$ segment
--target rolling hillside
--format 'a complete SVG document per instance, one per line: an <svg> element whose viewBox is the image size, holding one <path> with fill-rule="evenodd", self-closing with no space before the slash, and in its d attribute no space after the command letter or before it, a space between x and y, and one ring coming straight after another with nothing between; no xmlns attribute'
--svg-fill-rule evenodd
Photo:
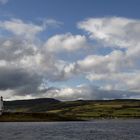
<svg viewBox="0 0 140 140"><path fill-rule="evenodd" d="M5 110L6 112L10 112L29 113L48 113L66 116L72 116L79 119L83 119L87 120L97 118L140 118L140 100L111 100L107 101L99 100L96 101L92 100L85 100L71 101L67 101L63 102L53 99L48 98L44 99L36 99L28 100L10 101L4 102Z"/></svg>

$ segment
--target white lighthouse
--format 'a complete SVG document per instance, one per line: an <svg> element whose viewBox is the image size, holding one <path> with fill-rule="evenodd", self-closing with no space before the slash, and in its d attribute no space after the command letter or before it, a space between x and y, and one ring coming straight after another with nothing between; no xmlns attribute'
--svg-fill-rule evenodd
<svg viewBox="0 0 140 140"><path fill-rule="evenodd" d="M0 115L2 115L3 111L4 107L3 109L3 97L1 95L0 100Z"/></svg>

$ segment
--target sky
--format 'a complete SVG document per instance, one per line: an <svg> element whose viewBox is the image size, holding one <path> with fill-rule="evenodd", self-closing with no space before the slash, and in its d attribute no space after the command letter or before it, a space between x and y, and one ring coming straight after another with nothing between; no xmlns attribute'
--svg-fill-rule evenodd
<svg viewBox="0 0 140 140"><path fill-rule="evenodd" d="M138 0L0 0L0 96L3 96L7 100L27 99L36 98L54 98L60 100L77 100L81 99L86 100L134 99L140 99L140 34L140 1Z"/></svg>

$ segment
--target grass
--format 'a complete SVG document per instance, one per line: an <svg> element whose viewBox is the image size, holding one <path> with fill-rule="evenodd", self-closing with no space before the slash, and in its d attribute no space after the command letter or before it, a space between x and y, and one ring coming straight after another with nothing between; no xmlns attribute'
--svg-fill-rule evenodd
<svg viewBox="0 0 140 140"><path fill-rule="evenodd" d="M5 108L6 108L8 112L14 112L16 113L6 114L0 116L0 122L1 120L28 121L56 121L77 120L87 120L106 118L140 118L140 100L121 100L101 101L77 101L57 102L57 101L49 103L47 101L43 100L45 102L33 103L35 102L30 103L27 101L25 102L29 104L20 104L20 102L9 103L5 103Z"/></svg>
<svg viewBox="0 0 140 140"><path fill-rule="evenodd" d="M12 113L8 112L6 113L2 113L4 114L0 116L0 122L40 122L55 121L79 121L80 119L75 118L72 116L66 116L58 114L52 113L26 113L16 112Z"/></svg>
<svg viewBox="0 0 140 140"><path fill-rule="evenodd" d="M82 104L77 106L71 106L57 110L52 110L49 112L56 112L60 114L68 115L72 115L76 117L76 118L83 119L87 120L97 118L140 118L140 102L133 102L133 104L130 104L129 101L125 102L109 101L111 102L103 102L99 103L91 102L86 104Z"/></svg>

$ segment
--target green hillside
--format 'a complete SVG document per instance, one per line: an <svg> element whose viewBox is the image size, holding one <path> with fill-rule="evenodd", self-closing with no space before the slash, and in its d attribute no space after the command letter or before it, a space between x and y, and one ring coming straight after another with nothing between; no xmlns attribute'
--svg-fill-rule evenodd
<svg viewBox="0 0 140 140"><path fill-rule="evenodd" d="M77 121L82 120L77 118L76 118L72 116L65 116L60 114L52 113L31 113L15 112L4 112L3 115L0 116L0 122L38 122L42 121L40 122L45 121Z"/></svg>
<svg viewBox="0 0 140 140"><path fill-rule="evenodd" d="M5 101L4 104L5 111L12 112L36 112L34 113L39 112L46 112L47 109L51 107L51 106L55 104L59 104L60 102L60 101L50 98L41 98L39 99L22 100L10 101Z"/></svg>
<svg viewBox="0 0 140 140"><path fill-rule="evenodd" d="M72 118L78 119L87 120L98 118L140 118L140 100L112 100L106 101L100 100L96 101L92 100L88 100L84 101L85 100L72 101L68 101L62 102L54 99L50 99L46 98L47 99L36 99L30 100L14 101L10 101L4 102L5 110L5 112L27 113L42 113L52 114L57 116L61 116L69 118L69 117Z"/></svg>

